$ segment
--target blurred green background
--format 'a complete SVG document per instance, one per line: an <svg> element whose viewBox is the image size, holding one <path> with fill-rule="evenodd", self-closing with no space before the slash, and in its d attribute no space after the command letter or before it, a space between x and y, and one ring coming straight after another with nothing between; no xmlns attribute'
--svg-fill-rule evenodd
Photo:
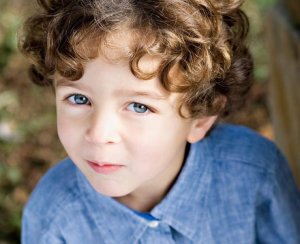
<svg viewBox="0 0 300 244"><path fill-rule="evenodd" d="M54 95L51 89L38 87L32 84L29 80L26 69L28 65L27 61L19 54L17 47L17 33L24 19L35 7L33 0L0 0L0 244L12 243L20 243L20 225L22 209L27 200L30 193L37 182L49 167L66 156L57 138L55 120ZM267 104L267 85L269 75L266 48L266 44L264 40L264 17L267 10L274 4L275 0L247 0L243 7L250 19L251 27L249 42L255 61L255 83L251 92L248 105L228 120L233 122L246 125L256 130L267 137L272 139L273 135Z"/></svg>

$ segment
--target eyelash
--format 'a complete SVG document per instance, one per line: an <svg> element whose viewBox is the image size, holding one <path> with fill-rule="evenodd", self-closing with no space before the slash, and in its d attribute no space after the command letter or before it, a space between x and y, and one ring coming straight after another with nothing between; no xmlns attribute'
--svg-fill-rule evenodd
<svg viewBox="0 0 300 244"><path fill-rule="evenodd" d="M136 102L131 102L127 107L128 110L134 112L138 114L148 114L150 112L155 112L150 107L144 104ZM91 103L88 98L84 95L80 94L73 94L67 97L66 98L67 101L74 105L80 105L78 106L85 105L91 105ZM78 98L84 99L86 100L82 103L77 103L75 99L76 99L76 96L80 96ZM138 112L134 110L138 108L136 107L143 107L143 109L147 110L144 112ZM129 108L130 106L134 106L130 109ZM70 100L72 99L73 101Z"/></svg>
<svg viewBox="0 0 300 244"><path fill-rule="evenodd" d="M134 110L138 107L144 107L142 108L147 110L144 112L142 112L132 111L138 114L148 114L149 112L153 112L153 110L148 107L148 106L141 103L135 102L130 103L127 107L127 109L131 111ZM132 110L129 109L129 108L132 104L132 107L133 105ZM136 105L138 106L135 106Z"/></svg>
<svg viewBox="0 0 300 244"><path fill-rule="evenodd" d="M87 97L81 94L73 94L69 96L66 98L70 103L71 103L75 105L91 105L91 103ZM85 101L87 102L83 103L77 103L75 99L76 96L78 96L82 99L86 99ZM70 100L73 98L73 101Z"/></svg>

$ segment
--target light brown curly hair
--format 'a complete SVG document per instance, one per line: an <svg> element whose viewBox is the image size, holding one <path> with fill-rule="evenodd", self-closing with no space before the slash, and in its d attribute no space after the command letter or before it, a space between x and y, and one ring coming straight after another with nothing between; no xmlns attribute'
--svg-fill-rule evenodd
<svg viewBox="0 0 300 244"><path fill-rule="evenodd" d="M86 50L102 46L106 43L108 37L126 27L133 33L134 39L128 59L132 73L139 78L145 80L158 76L163 86L167 91L182 93L181 105L187 108L191 117L196 117L220 114L227 114L244 103L245 96L251 85L253 65L245 40L249 27L248 19L240 7L243 0L98 0L37 0L42 10L28 19L24 26L23 35L20 39L20 50L33 61L30 70L30 78L39 85L53 85L53 75L56 73L67 79L76 80L83 76L85 63L98 56L94 51L86 52ZM152 73L143 72L139 67L139 62L146 54L160 57L162 61L157 69ZM176 70L179 75L176 81L170 78L170 73Z"/></svg>

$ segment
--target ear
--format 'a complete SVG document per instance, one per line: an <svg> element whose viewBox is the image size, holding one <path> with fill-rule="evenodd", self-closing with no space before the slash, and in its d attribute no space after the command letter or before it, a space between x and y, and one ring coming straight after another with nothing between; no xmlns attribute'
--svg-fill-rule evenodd
<svg viewBox="0 0 300 244"><path fill-rule="evenodd" d="M194 119L192 122L189 133L187 137L187 141L190 143L194 143L203 139L206 134L208 131L212 126L216 120L217 118L217 116L209 116L204 118Z"/></svg>

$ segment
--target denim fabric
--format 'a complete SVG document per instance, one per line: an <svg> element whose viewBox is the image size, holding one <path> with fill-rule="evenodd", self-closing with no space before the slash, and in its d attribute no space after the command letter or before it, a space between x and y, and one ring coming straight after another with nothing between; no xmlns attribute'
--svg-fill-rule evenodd
<svg viewBox="0 0 300 244"><path fill-rule="evenodd" d="M197 143L191 145L189 153L183 168L175 184L166 196L150 213L155 219L150 221L109 197L104 196L96 192L70 159L66 159L51 169L38 184L24 210L22 226L22 244L54 244L58 243L85 244L103 243L112 244L132 244L139 243L154 244L159 243L166 244L170 243L237 244L259 243L282 244L300 244L300 195L294 182L286 161L275 146L270 142L250 130L243 127L224 125L217 125L206 138Z"/></svg>

